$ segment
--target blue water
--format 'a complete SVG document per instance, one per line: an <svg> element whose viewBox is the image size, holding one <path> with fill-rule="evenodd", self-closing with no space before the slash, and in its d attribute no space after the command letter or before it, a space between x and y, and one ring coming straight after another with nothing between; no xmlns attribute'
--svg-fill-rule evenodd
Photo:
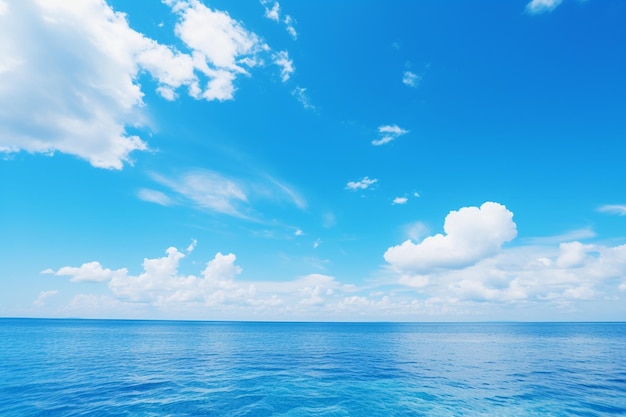
<svg viewBox="0 0 626 417"><path fill-rule="evenodd" d="M188 416L199 415L222 416L458 416L465 415L488 416L566 416L626 415L626 324L387 324L253 323L0 319L0 416Z"/></svg>

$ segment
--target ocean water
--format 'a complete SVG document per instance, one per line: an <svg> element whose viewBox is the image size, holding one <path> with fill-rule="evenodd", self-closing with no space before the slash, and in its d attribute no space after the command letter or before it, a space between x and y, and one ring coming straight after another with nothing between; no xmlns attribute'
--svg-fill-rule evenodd
<svg viewBox="0 0 626 417"><path fill-rule="evenodd" d="M505 323L464 324L318 323L264 323L0 319L0 416L376 416L585 416L626 415L626 323L511 324Z"/></svg>

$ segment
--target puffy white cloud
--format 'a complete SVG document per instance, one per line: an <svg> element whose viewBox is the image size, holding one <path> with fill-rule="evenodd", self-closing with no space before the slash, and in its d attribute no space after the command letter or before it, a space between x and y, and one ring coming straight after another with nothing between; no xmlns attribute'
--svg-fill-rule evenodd
<svg viewBox="0 0 626 417"><path fill-rule="evenodd" d="M108 281L117 276L125 276L129 272L125 269L112 270L107 268L103 268L99 262L93 261L94 262L85 263L78 267L62 267L56 271L50 270L43 271L43 273L52 273L58 276L67 276L71 277L70 281L75 282L103 282Z"/></svg>
<svg viewBox="0 0 626 417"><path fill-rule="evenodd" d="M388 143L409 132L408 130L403 129L396 125L381 125L378 129L379 135L380 133L381 138L377 140L373 140L371 143L375 146L379 146Z"/></svg>
<svg viewBox="0 0 626 417"><path fill-rule="evenodd" d="M189 94L196 99L217 100L231 100L235 91L234 82L239 75L249 75L249 69L261 65L263 54L271 55L270 48L255 34L247 30L225 12L210 9L197 0L183 1L165 0L179 18L174 31L188 50L183 52L159 43L132 29L123 13L116 12L103 0L64 1L60 0L25 0L11 3L0 2L0 75L0 101L12 103L0 115L0 152L67 153L89 161L96 168L121 169L125 163L132 163L130 155L135 151L147 150L148 146L139 136L128 133L127 127L145 127L147 123L142 88L138 81L142 73L150 74L157 83L157 92L167 100L176 100L178 88L186 87ZM294 70L290 60L282 59L282 76L284 80Z"/></svg>
<svg viewBox="0 0 626 417"><path fill-rule="evenodd" d="M478 207L464 207L457 211L450 212L446 217L444 224L445 235L439 234L425 238L421 243L413 243L410 239L400 245L389 248L384 255L384 259L394 267L400 270L414 272L427 272L439 269L456 269L465 267L473 264L484 258L495 255L503 244L511 240L517 235L516 226L512 219L513 215L505 206L492 202L487 202Z"/></svg>
<svg viewBox="0 0 626 417"><path fill-rule="evenodd" d="M525 9L527 13L534 15L539 14L550 12L552 11L562 3L562 0L532 0L527 4Z"/></svg>
<svg viewBox="0 0 626 417"><path fill-rule="evenodd" d="M611 214L615 214L621 216L626 216L626 205L605 205L600 207L599 206L598 211L601 212Z"/></svg>
<svg viewBox="0 0 626 417"><path fill-rule="evenodd" d="M421 81L421 77L417 74L410 71L404 71L402 79L402 83L408 86L413 87L417 87L420 81Z"/></svg>
<svg viewBox="0 0 626 417"><path fill-rule="evenodd" d="M368 188L372 185L378 182L378 180L376 179L371 179L367 176L362 179L358 181L351 181L347 183L346 188L347 189L352 191L363 190L367 189Z"/></svg>

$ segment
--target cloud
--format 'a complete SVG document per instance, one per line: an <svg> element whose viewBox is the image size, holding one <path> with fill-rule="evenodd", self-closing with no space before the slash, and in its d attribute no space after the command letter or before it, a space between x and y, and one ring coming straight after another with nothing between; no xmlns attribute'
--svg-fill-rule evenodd
<svg viewBox="0 0 626 417"><path fill-rule="evenodd" d="M0 152L10 153L22 151L49 154L60 152L76 156L99 168L118 169L132 162L131 153L148 150L148 144L138 136L128 132L128 128L144 128L149 125L140 80L145 73L157 82L156 91L167 100L176 100L178 90L184 87L193 98L220 101L234 99L236 77L250 75L249 70L262 64L264 55L271 54L270 48L255 34L247 30L225 12L211 9L196 0L185 1L165 0L178 20L175 27L175 35L181 39L186 50L182 52L171 46L161 44L130 27L126 15L115 11L103 0L85 0L77 2L23 0L0 7L0 55L4 57L0 67L0 101L13 103L0 116ZM289 75L288 61L283 61L282 79Z"/></svg>
<svg viewBox="0 0 626 417"><path fill-rule="evenodd" d="M289 33L294 40L297 39L298 35L296 30L294 26L294 20L290 15L286 15L283 21L286 27L287 32Z"/></svg>
<svg viewBox="0 0 626 417"><path fill-rule="evenodd" d="M273 273L271 281L252 276L240 280L243 270L238 264L235 254L218 252L195 274L182 273L189 247L185 252L170 246L160 258L144 258L142 272L131 275L126 267L113 271L95 262L78 267L67 266L59 269L79 288L104 288L107 294L79 294L59 314L108 317L114 310L117 316L210 319L321 320L406 320L420 317L441 320L493 318L524 320L539 312L550 319L602 319L595 310L600 305L605 309L610 305L623 313L623 301L619 297L626 288L626 245L610 246L572 241L554 244L505 247L465 267L443 268L418 271L407 269L384 269L385 278L362 285L343 283L331 275L311 274L289 279L280 276L280 272ZM465 221L477 220L462 210L457 211ZM86 284L94 280L107 284L96 286ZM42 300L53 295L42 292ZM44 273L56 273L53 269Z"/></svg>
<svg viewBox="0 0 626 417"><path fill-rule="evenodd" d="M379 146L388 143L409 132L408 130L403 129L396 125L382 125L378 127L378 131L381 136L381 138L377 140L373 140L371 143L375 146Z"/></svg>
<svg viewBox="0 0 626 417"><path fill-rule="evenodd" d="M171 246L165 251L165 256L158 258L146 258L143 262L143 271L137 275L131 275L126 268L105 274L101 272L111 270L102 268L97 261L86 267L62 267L55 275L71 276L71 281L77 283L86 282L85 274L92 276L97 275L97 280L107 283L112 296L81 295L69 309L74 310L81 305L85 308L98 307L101 303L131 310L128 305L141 305L169 312L177 311L206 313L208 308L216 308L226 311L234 308L241 309L249 314L283 306L282 314L299 310L306 311L313 307L324 305L327 298L341 296L342 286L331 276L319 274L311 274L290 281L276 282L262 281L238 282L237 278L242 272L242 268L236 265L236 255L218 253L210 260L198 275L186 275L179 272L180 265L186 254Z"/></svg>
<svg viewBox="0 0 626 417"><path fill-rule="evenodd" d="M407 203L408 202L408 198L406 197L397 197L393 199L392 204L397 205L402 205Z"/></svg>
<svg viewBox="0 0 626 417"><path fill-rule="evenodd" d="M270 2L266 0L261 0L261 4L265 7L265 12L264 16L267 18L276 22L279 22L280 18L280 6L278 2L274 2L270 8Z"/></svg>
<svg viewBox="0 0 626 417"><path fill-rule="evenodd" d="M266 0L260 0L261 5L263 6L265 11L264 16L269 19L278 23L281 23L280 10L280 6L279 2ZM289 15L285 15L285 17L282 21L285 25L285 29L294 40L297 39L297 32L294 26L294 19Z"/></svg>
<svg viewBox="0 0 626 417"><path fill-rule="evenodd" d="M47 299L54 296L58 294L58 290L50 290L48 291L41 291L38 296L36 300L32 304L36 306L41 306L45 305ZM2 8L2 5L0 2L0 12Z"/></svg>
<svg viewBox="0 0 626 417"><path fill-rule="evenodd" d="M153 179L160 184L167 187L179 196L196 207L201 209L205 209L237 217L248 217L242 212L244 204L248 202L248 197L240 184L233 180L214 172L203 170L192 170L177 177L171 178L156 174L151 175Z"/></svg>
<svg viewBox="0 0 626 417"><path fill-rule="evenodd" d="M275 64L281 67L281 78L283 82L288 81L291 75L295 70L293 63L293 61L289 59L288 52L286 51L280 51L273 55L274 61Z"/></svg>
<svg viewBox="0 0 626 417"><path fill-rule="evenodd" d="M512 220L513 214L504 206L498 203L487 202L479 207L464 207L457 211L451 211L446 217L444 224L445 234L439 234L425 238L421 243L414 243L408 240L397 246L390 247L384 254L384 259L396 269L402 271L422 273L442 269L460 269L476 263L480 260L497 254L502 244L511 240L517 235L516 226Z"/></svg>
<svg viewBox="0 0 626 417"><path fill-rule="evenodd" d="M268 200L278 202L286 201L300 209L306 209L307 201L295 191L286 185L267 175L263 174L244 179L232 178L216 172L202 169L189 169L177 175L168 176L157 173L151 173L150 177L162 187L166 188L165 192L143 189L139 190L138 197L142 200L162 205L181 205L190 206L197 210L214 212L254 221L260 221L259 215L252 206L259 200Z"/></svg>
<svg viewBox="0 0 626 417"><path fill-rule="evenodd" d="M420 81L421 81L421 77L418 75L410 71L405 71L403 74L402 83L408 86L413 87L417 87Z"/></svg>
<svg viewBox="0 0 626 417"><path fill-rule="evenodd" d="M294 233L294 236L301 236L305 233L300 229L297 229Z"/></svg>
<svg viewBox="0 0 626 417"><path fill-rule="evenodd" d="M367 188L379 181L376 179L371 179L367 176L365 177L359 181L351 181L347 183L346 188L347 189L352 191L363 190L367 189Z"/></svg>
<svg viewBox="0 0 626 417"><path fill-rule="evenodd" d="M144 201L149 202L155 203L164 206L168 206L173 204L173 202L167 195L162 192L154 190L142 188L138 191L137 196L140 199Z"/></svg>
<svg viewBox="0 0 626 417"><path fill-rule="evenodd" d="M619 215L620 216L626 216L626 205L605 205L598 208L598 211L603 213Z"/></svg>
<svg viewBox="0 0 626 417"><path fill-rule="evenodd" d="M292 95L302 104L304 108L308 110L312 110L316 108L311 104L308 94L306 93L307 89L302 87L297 86L292 92Z"/></svg>
<svg viewBox="0 0 626 417"><path fill-rule="evenodd" d="M562 0L532 0L527 4L525 9L528 14L534 15L551 12L562 3Z"/></svg>
<svg viewBox="0 0 626 417"><path fill-rule="evenodd" d="M48 269L41 273L52 274L59 276L69 276L71 277L70 281L75 282L101 282L108 281L116 276L123 276L127 274L127 270L125 269L112 270L103 268L98 261L92 261L94 262L85 263L78 267L63 267L55 271Z"/></svg>

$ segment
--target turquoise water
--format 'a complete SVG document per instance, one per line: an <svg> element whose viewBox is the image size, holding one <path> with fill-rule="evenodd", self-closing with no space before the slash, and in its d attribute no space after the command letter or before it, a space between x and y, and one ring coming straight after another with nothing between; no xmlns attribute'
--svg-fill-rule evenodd
<svg viewBox="0 0 626 417"><path fill-rule="evenodd" d="M0 319L0 416L273 416L459 416L463 415L490 416L567 416L626 415L626 323L564 324L376 324L182 322L145 321Z"/></svg>

